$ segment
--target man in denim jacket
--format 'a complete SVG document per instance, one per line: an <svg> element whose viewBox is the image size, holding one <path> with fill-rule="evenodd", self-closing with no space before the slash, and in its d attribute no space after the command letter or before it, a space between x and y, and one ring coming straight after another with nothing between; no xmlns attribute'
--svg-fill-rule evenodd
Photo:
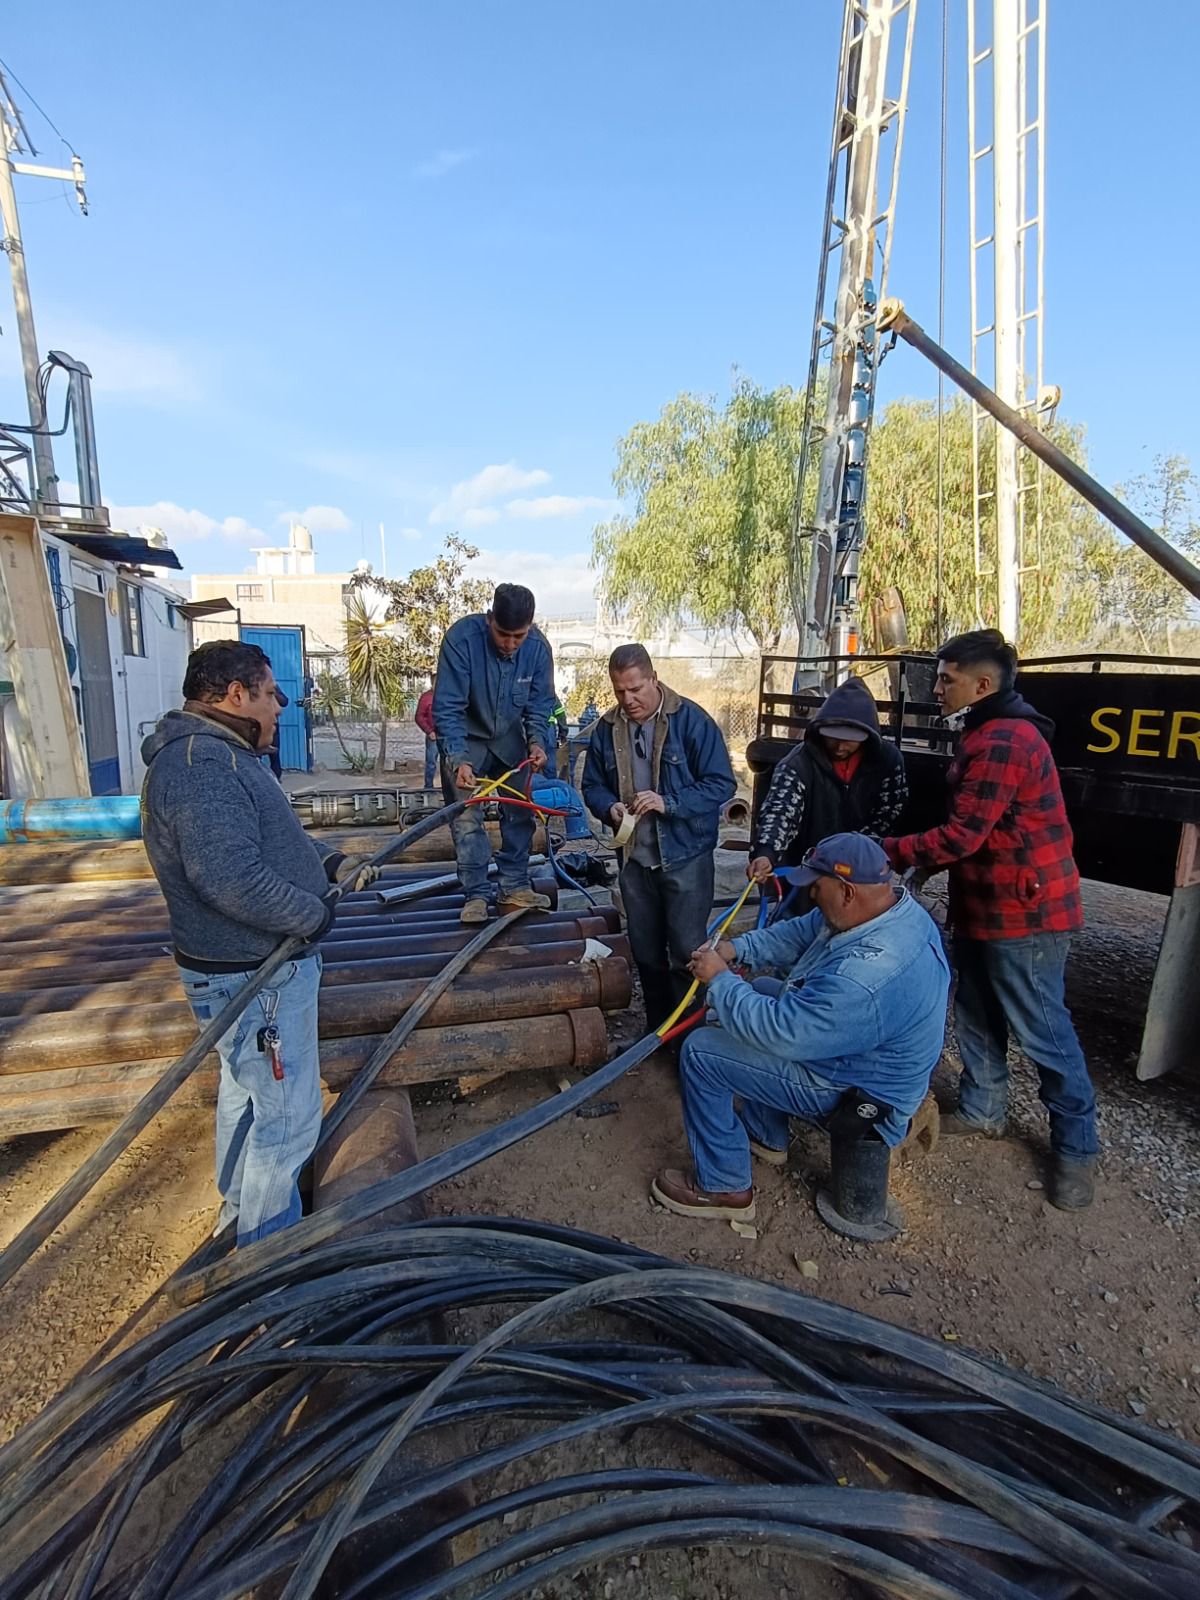
<svg viewBox="0 0 1200 1600"><path fill-rule="evenodd" d="M689 985L688 960L704 938L713 895L715 849L721 808L736 790L727 749L716 725L702 708L660 683L644 645L621 645L610 657L609 671L617 703L598 720L590 738L582 782L584 801L595 816L618 831L628 815L635 820L634 832L624 847L620 882L632 950L642 984L648 1027L657 1027L677 1005Z"/></svg>
<svg viewBox="0 0 1200 1600"><path fill-rule="evenodd" d="M788 876L810 886L816 910L696 952L691 971L707 986L707 1003L717 1023L686 1036L680 1063L685 1127L695 1167L691 1174L668 1168L653 1181L651 1194L660 1204L682 1215L752 1220L751 1153L774 1166L786 1161L789 1115L822 1125L848 1092L859 1091L884 1111L875 1129L888 1146L899 1144L925 1095L943 1044L950 973L937 928L928 914L905 890L892 889L890 866L881 847L863 834L843 833L822 840ZM729 968L732 963L786 973L784 981L747 983Z"/></svg>
<svg viewBox="0 0 1200 1600"><path fill-rule="evenodd" d="M547 766L548 720L556 702L551 647L533 625L536 599L521 585L501 584L495 590L491 610L459 619L445 634L439 655L433 693L432 716L442 761L443 793L448 804L468 797L480 780L497 777L527 760L535 773ZM549 899L533 892L529 880L529 855L536 825L532 812L508 805L501 806L501 844L496 858L500 909L549 909ZM494 894L488 875L492 851L479 807L468 807L452 825L459 875L467 898L460 916L464 923L485 923Z"/></svg>

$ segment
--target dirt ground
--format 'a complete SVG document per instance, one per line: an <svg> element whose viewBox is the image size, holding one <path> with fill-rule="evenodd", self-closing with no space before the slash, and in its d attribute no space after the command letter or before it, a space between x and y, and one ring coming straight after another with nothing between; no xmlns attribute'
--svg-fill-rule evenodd
<svg viewBox="0 0 1200 1600"><path fill-rule="evenodd" d="M1200 1210L1200 1080L1138 1084L1132 1069L1166 902L1157 897L1088 884L1088 929L1073 952L1068 990L1097 1084L1105 1146L1097 1203L1086 1214L1059 1214L1044 1201L1045 1124L1028 1067L1016 1067L1013 1140L956 1142L896 1167L892 1188L904 1211L906 1230L893 1244L854 1245L828 1232L816 1218L811 1195L826 1166L826 1141L812 1133L797 1138L788 1169L759 1172L758 1239L741 1239L724 1223L694 1223L663 1213L646 1198L654 1170L685 1159L673 1066L656 1055L610 1092L619 1109L606 1118L569 1118L432 1194L433 1211L524 1214L609 1233L670 1255L784 1281L936 1337L951 1338L1145 1421L1200 1439L1200 1268L1192 1233ZM213 1227L210 1116L200 1110L161 1117L31 1264L0 1295L0 1436L6 1437L34 1414ZM0 1143L0 1243L10 1239L99 1143L107 1127ZM552 1093L546 1073L503 1080L463 1102L430 1095L416 1113L422 1152L431 1155ZM641 1018L634 1012L612 1019L614 1048L641 1034ZM952 1036L934 1089L952 1100L956 1062Z"/></svg>

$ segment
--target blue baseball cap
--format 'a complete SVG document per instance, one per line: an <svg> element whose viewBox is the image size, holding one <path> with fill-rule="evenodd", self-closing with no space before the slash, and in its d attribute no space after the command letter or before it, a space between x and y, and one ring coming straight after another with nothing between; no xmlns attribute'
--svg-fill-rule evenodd
<svg viewBox="0 0 1200 1600"><path fill-rule="evenodd" d="M878 843L861 833L840 833L828 837L807 851L800 866L781 869L778 875L794 885L803 886L812 884L818 877L827 876L858 884L875 884L888 883L892 875L892 868L884 851Z"/></svg>

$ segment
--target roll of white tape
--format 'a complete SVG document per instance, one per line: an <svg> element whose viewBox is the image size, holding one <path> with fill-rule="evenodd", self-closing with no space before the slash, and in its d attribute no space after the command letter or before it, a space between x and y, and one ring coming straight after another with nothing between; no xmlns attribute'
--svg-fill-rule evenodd
<svg viewBox="0 0 1200 1600"><path fill-rule="evenodd" d="M615 847L624 848L629 842L637 826L638 818L630 812L626 812L621 821L614 838Z"/></svg>

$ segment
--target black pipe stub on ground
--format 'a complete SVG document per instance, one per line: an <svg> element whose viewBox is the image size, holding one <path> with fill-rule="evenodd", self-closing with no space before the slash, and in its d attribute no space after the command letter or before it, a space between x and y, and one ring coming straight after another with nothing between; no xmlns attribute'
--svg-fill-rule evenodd
<svg viewBox="0 0 1200 1600"><path fill-rule="evenodd" d="M831 1183L818 1191L815 1202L819 1217L834 1232L860 1242L888 1242L903 1232L903 1214L899 1205L888 1193L891 1149L873 1132L865 1137L831 1138Z"/></svg>

